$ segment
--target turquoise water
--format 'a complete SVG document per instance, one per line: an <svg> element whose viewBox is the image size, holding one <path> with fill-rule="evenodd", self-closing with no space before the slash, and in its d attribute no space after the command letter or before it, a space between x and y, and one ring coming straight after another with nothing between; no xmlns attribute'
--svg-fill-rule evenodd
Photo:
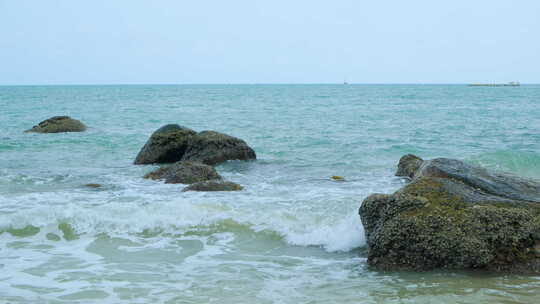
<svg viewBox="0 0 540 304"><path fill-rule="evenodd" d="M0 302L17 303L350 303L534 303L540 301L540 277L452 272L379 272L367 267L363 231L357 212L362 200L372 192L391 193L405 183L393 175L398 158L409 152L425 158L452 157L530 177L540 178L540 86L527 85L516 88L472 88L461 85L189 85L183 86L42 86L0 87L0 298ZM157 167L131 165L137 153L154 130L167 123L177 123L199 131L216 130L245 139L257 153L257 162L229 162L216 168L226 179L242 184L246 190L232 193L181 193L182 186L146 180L141 176ZM90 128L85 133L33 134L22 131L53 115L69 115L84 122ZM345 176L346 182L331 181L333 175ZM90 182L104 185L96 189L82 186Z"/></svg>

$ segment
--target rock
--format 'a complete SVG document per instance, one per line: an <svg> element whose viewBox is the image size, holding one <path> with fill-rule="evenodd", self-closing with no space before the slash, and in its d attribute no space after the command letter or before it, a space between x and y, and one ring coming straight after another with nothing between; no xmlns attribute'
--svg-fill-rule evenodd
<svg viewBox="0 0 540 304"><path fill-rule="evenodd" d="M397 172L394 174L397 176L401 176L406 177L413 178L414 173L417 171L422 164L423 160L420 158L412 154L408 154L404 156L399 160Z"/></svg>
<svg viewBox="0 0 540 304"><path fill-rule="evenodd" d="M148 140L136 157L134 163L137 164L172 163L181 160L188 146L188 140L196 134L196 132L188 128L180 126L176 124L170 124L162 127L155 131Z"/></svg>
<svg viewBox="0 0 540 304"><path fill-rule="evenodd" d="M166 125L153 133L150 138L137 156L134 163L139 164L171 163L179 161L191 161L200 162L209 165L216 165L228 160L250 160L256 158L255 152L242 140L228 135L213 131L205 131L198 133L190 129L176 125Z"/></svg>
<svg viewBox="0 0 540 304"><path fill-rule="evenodd" d="M220 180L211 180L207 181L194 183L184 188L181 192L192 191L238 191L244 188L238 184L232 182Z"/></svg>
<svg viewBox="0 0 540 304"><path fill-rule="evenodd" d="M455 159L437 158L423 163L415 174L415 178L428 177L439 178L458 181L465 185L467 189L480 189L483 191L474 191L468 195L468 199L475 201L490 199L495 199L490 197L486 198L485 195L493 196L514 200L535 202L540 203L540 183L534 180L522 178L508 173L496 172L491 172L481 167L470 165ZM465 195L465 192L460 193Z"/></svg>
<svg viewBox="0 0 540 304"><path fill-rule="evenodd" d="M248 146L244 140L214 131L203 131L190 139L189 146L181 160L198 161L210 165L215 165L230 160L249 160L256 159L256 155L253 149Z"/></svg>
<svg viewBox="0 0 540 304"><path fill-rule="evenodd" d="M393 270L403 269L428 270L439 268L458 269L479 269L525 273L540 273L540 256L537 252L537 246L540 242L540 183L534 180L522 178L506 173L494 172L453 159L440 158L423 162L416 170L407 170L407 176L413 176L413 181L393 194L373 194L364 200L359 211L364 227L368 248L368 263L380 269Z"/></svg>
<svg viewBox="0 0 540 304"><path fill-rule="evenodd" d="M103 186L100 184L94 183L91 183L83 185L86 187L93 188L99 188Z"/></svg>
<svg viewBox="0 0 540 304"><path fill-rule="evenodd" d="M221 179L221 177L213 167L211 166L196 162L185 161L181 161L169 166L160 168L144 176L147 178L161 180L165 180L165 183L177 184L176 183L188 184L215 179Z"/></svg>
<svg viewBox="0 0 540 304"><path fill-rule="evenodd" d="M37 125L24 132L49 133L72 132L82 132L86 130L86 126L81 122L79 120L73 119L68 116L55 116L41 122Z"/></svg>

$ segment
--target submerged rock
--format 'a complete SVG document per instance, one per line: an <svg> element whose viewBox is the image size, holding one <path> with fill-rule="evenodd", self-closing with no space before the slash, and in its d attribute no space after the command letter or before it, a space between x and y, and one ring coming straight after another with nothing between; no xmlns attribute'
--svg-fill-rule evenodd
<svg viewBox="0 0 540 304"><path fill-rule="evenodd" d="M228 160L247 160L256 159L256 155L253 149L248 146L245 141L225 134L213 131L205 131L198 133L190 129L176 125L167 125L154 132L136 157L134 164L172 163L179 161L194 161L203 163L209 165L216 165Z"/></svg>
<svg viewBox="0 0 540 304"><path fill-rule="evenodd" d="M368 248L368 264L381 269L405 269L428 270L438 268L463 269L481 269L505 271L540 273L540 254L537 249L540 244L540 182L523 178L506 173L494 172L453 159L440 158L423 162L414 170L419 159L409 157L411 166L407 165L403 174L413 177L412 182L391 195L381 194L373 194L364 200L359 211L365 231Z"/></svg>
<svg viewBox="0 0 540 304"><path fill-rule="evenodd" d="M214 131L203 131L190 139L188 149L181 160L198 161L210 165L215 165L230 160L249 160L256 159L256 155L253 149L248 146L244 140Z"/></svg>
<svg viewBox="0 0 540 304"><path fill-rule="evenodd" d="M184 188L181 192L192 191L238 191L244 188L240 185L232 182L221 180L211 180L207 181L194 183Z"/></svg>
<svg viewBox="0 0 540 304"><path fill-rule="evenodd" d="M188 184L215 179L221 179L221 177L213 167L211 166L196 162L185 161L181 161L169 166L160 168L145 175L145 178L160 180L165 180L165 183L177 184L176 183Z"/></svg>
<svg viewBox="0 0 540 304"><path fill-rule="evenodd" d="M49 133L72 132L82 132L86 130L86 126L81 122L68 116L55 116L41 122L37 125L24 132Z"/></svg>
<svg viewBox="0 0 540 304"><path fill-rule="evenodd" d="M86 187L93 188L99 188L103 186L100 184L94 183L91 183L83 185Z"/></svg>
<svg viewBox="0 0 540 304"><path fill-rule="evenodd" d="M170 124L162 127L155 131L148 140L136 157L134 163L137 164L172 163L181 160L188 146L188 140L196 134L196 132L188 128L180 126L176 124Z"/></svg>

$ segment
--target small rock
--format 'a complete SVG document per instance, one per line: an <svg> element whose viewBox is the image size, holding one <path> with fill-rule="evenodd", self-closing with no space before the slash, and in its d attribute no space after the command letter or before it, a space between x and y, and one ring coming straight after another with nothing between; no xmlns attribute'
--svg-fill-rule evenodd
<svg viewBox="0 0 540 304"><path fill-rule="evenodd" d="M207 181L195 183L188 186L183 189L182 192L191 191L238 191L244 188L240 185L232 182L220 180L211 180Z"/></svg>
<svg viewBox="0 0 540 304"><path fill-rule="evenodd" d="M181 161L167 167L162 167L143 176L150 179L159 180L165 179L165 183L177 184L176 183L188 184L215 179L221 179L221 177L213 167L211 166L196 162L185 161Z"/></svg>
<svg viewBox="0 0 540 304"><path fill-rule="evenodd" d="M419 157L412 154L408 154L404 156L399 160L397 171L395 174L397 176L401 176L406 177L413 178L416 171L419 169L423 162L423 160Z"/></svg>
<svg viewBox="0 0 540 304"><path fill-rule="evenodd" d="M30 129L25 131L26 133L30 132L43 133L49 133L72 132L82 132L86 130L86 126L81 122L68 116L55 116L41 122L37 125Z"/></svg>
<svg viewBox="0 0 540 304"><path fill-rule="evenodd" d="M86 187L95 188L99 188L103 186L100 184L94 183L91 183L83 185Z"/></svg>

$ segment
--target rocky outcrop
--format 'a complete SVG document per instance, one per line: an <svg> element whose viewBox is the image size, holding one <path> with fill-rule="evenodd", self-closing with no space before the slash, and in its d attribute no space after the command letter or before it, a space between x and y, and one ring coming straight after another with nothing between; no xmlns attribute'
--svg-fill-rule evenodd
<svg viewBox="0 0 540 304"><path fill-rule="evenodd" d="M462 269L480 269L504 271L540 273L540 182L523 178L506 173L494 172L453 159L440 158L426 161L416 157L407 157L410 161L404 162L407 169L398 173L412 178L411 182L393 194L373 194L364 200L359 211L365 231L368 248L368 263L380 269L404 269L427 270L439 268Z"/></svg>
<svg viewBox="0 0 540 304"><path fill-rule="evenodd" d="M211 166L196 162L185 161L181 161L169 166L160 168L145 175L146 178L157 180L164 180L166 183L177 184L175 183L188 184L216 179L221 179L221 177L213 167Z"/></svg>
<svg viewBox="0 0 540 304"><path fill-rule="evenodd" d="M72 132L82 132L86 130L86 126L81 122L68 116L55 116L41 122L37 125L24 132L49 133Z"/></svg>
<svg viewBox="0 0 540 304"><path fill-rule="evenodd" d="M198 161L210 165L215 165L230 160L249 160L256 159L256 155L253 149L248 146L244 140L214 131L203 131L191 138L188 149L181 160Z"/></svg>
<svg viewBox="0 0 540 304"><path fill-rule="evenodd" d="M198 133L190 129L176 125L167 125L154 132L136 157L135 164L170 163L180 161L191 161L200 162L209 165L216 165L228 160L249 160L256 159L256 155L253 149L248 146L245 141L228 135L213 131L205 131Z"/></svg>
<svg viewBox="0 0 540 304"><path fill-rule="evenodd" d="M136 157L134 163L137 164L172 163L181 160L185 152L188 147L188 143L191 138L196 135L196 132L188 128L180 126L176 124L170 124L162 127L155 131L148 140Z"/></svg>
<svg viewBox="0 0 540 304"><path fill-rule="evenodd" d="M192 191L238 191L244 188L238 184L232 182L221 180L211 180L202 182L194 183L184 188L181 192Z"/></svg>

